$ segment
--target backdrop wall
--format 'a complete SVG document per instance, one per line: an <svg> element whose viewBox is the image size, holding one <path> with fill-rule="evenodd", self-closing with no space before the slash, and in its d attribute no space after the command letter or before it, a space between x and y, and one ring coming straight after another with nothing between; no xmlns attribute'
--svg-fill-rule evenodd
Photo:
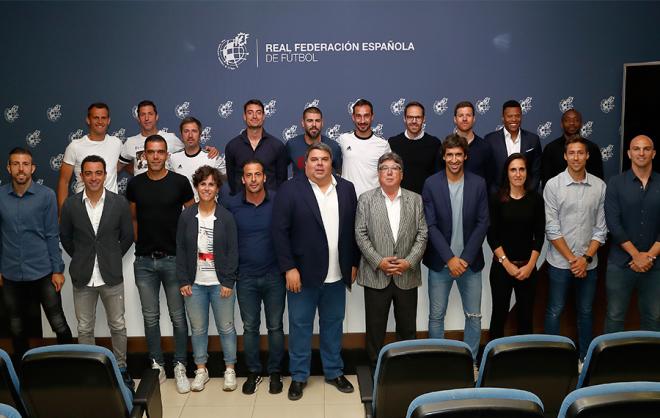
<svg viewBox="0 0 660 418"><path fill-rule="evenodd" d="M190 114L200 119L205 127L203 140L223 150L227 141L242 129L242 103L255 96L267 104L266 130L284 140L300 133L299 116L307 104L316 104L324 110L326 135L333 137L351 129L350 104L364 96L375 104L374 128L387 137L403 131L402 110L406 102L417 99L427 106L427 131L442 138L452 130L452 106L460 100L472 100L478 108L476 131L482 136L500 126L501 104L512 97L523 102L523 128L539 133L544 145L561 134L559 119L562 111L574 107L582 112L585 125L582 133L601 147L607 177L618 172L622 64L656 60L660 57L659 2L416 2L412 1L292 2L4 2L0 4L0 35L3 57L0 69L0 156L19 145L32 147L38 167L34 179L54 188L65 145L87 132L84 120L87 105L98 100L110 104L112 121L109 132L125 139L138 131L133 108L141 99L152 99L159 106L160 126L176 133L180 119ZM133 280L131 250L124 260L129 335L143 334L139 302ZM345 330L352 332L364 331L361 288L350 294ZM462 328L462 312L454 294L446 328ZM427 299L425 286L420 291L419 329L426 329ZM68 318L75 325L69 282L63 291ZM490 294L484 273L484 328L488 325ZM98 330L108 335L102 314ZM5 171L0 177L3 184L10 179ZM164 334L169 330L168 320L163 321Z"/></svg>

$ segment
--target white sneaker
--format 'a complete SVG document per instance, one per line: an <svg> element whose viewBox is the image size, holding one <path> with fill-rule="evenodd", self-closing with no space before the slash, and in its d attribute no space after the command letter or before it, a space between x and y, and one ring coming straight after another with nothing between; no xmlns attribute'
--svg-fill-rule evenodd
<svg viewBox="0 0 660 418"><path fill-rule="evenodd" d="M153 362L151 368L154 370L158 370L159 372L159 383L162 384L166 381L166 375L164 367L159 364L154 360L152 360Z"/></svg>
<svg viewBox="0 0 660 418"><path fill-rule="evenodd" d="M191 386L192 391L198 392L203 390L205 388L205 384L209 381L209 376L207 368L195 369L195 376Z"/></svg>
<svg viewBox="0 0 660 418"><path fill-rule="evenodd" d="M583 361L579 360L578 363L578 374L581 374L582 373L583 365Z"/></svg>
<svg viewBox="0 0 660 418"><path fill-rule="evenodd" d="M176 385L177 391L181 394L188 393L191 389L190 383L186 375L186 370L185 366L181 363L177 362L174 368L174 374Z"/></svg>
<svg viewBox="0 0 660 418"><path fill-rule="evenodd" d="M234 391L237 387L237 383L235 370L227 367L224 373L224 377L223 390L226 391Z"/></svg>
<svg viewBox="0 0 660 418"><path fill-rule="evenodd" d="M478 380L479 373L479 369L476 363L473 363L473 374L474 382L477 382Z"/></svg>

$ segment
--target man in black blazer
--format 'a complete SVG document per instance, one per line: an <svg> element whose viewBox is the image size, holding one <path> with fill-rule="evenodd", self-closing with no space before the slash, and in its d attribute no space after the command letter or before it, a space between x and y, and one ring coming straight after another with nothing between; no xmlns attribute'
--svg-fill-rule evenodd
<svg viewBox="0 0 660 418"><path fill-rule="evenodd" d="M508 156L514 153L521 153L527 158L529 185L532 190L538 190L541 177L541 166L542 150L539 137L534 133L521 129L522 111L520 103L514 100L509 100L503 104L503 111L502 115L503 129L487 134L485 140L490 144L493 154L493 167L492 180L489 184L491 194L498 190L503 177L504 164Z"/></svg>
<svg viewBox="0 0 660 418"><path fill-rule="evenodd" d="M315 313L318 307L319 316L321 355L326 381L342 392L349 393L355 389L343 374L343 362L341 357L342 327L345 311L345 287L350 287L356 277L359 258L359 252L354 235L354 227L357 203L355 189L352 183L332 174L332 151L325 143L315 143L308 148L305 157L305 176L297 176L281 185L275 198L272 220L274 245L280 270L285 273L288 300L290 369L292 380L288 393L289 400L301 399L306 381L310 373L311 343Z"/></svg>
<svg viewBox="0 0 660 418"><path fill-rule="evenodd" d="M123 197L103 188L106 174L106 164L102 157L95 155L90 155L83 160L81 166L81 179L84 184L84 190L67 198L62 207L60 227L60 238L63 248L71 257L69 272L72 280L75 311L78 322L78 342L82 344L95 344L94 333L96 306L99 296L105 308L112 341L112 347L119 367L125 380L132 386L132 381L128 375L126 365L127 338L124 315L124 292L122 268L122 258L133 243L133 227L128 203Z"/></svg>

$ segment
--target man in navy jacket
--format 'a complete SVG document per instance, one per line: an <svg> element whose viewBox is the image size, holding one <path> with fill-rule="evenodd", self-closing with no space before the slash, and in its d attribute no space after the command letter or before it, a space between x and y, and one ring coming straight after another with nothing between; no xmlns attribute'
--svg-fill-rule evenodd
<svg viewBox="0 0 660 418"><path fill-rule="evenodd" d="M349 393L353 391L353 387L343 374L343 362L341 356L342 330L345 308L345 288L350 287L356 276L359 259L359 252L354 236L354 228L357 200L353 183L332 175L332 151L325 143L315 143L308 148L305 158L305 176L297 176L281 185L275 200L272 219L274 244L280 270L285 273L288 300L290 369L292 380L288 393L289 400L301 399L306 381L310 374L311 342L315 313L318 307L320 331L320 350L326 381L342 392Z"/></svg>

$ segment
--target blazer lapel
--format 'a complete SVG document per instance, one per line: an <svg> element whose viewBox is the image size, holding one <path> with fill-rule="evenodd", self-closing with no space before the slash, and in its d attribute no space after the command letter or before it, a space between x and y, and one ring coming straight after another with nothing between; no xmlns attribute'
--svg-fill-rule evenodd
<svg viewBox="0 0 660 418"><path fill-rule="evenodd" d="M310 208L315 217L321 226L323 228L323 223L319 207L313 190L311 184L306 176L302 176L297 180L303 182L302 193L303 199ZM339 190L336 192L338 193L340 221L341 221L342 207L341 200L339 197Z"/></svg>
<svg viewBox="0 0 660 418"><path fill-rule="evenodd" d="M375 195L375 201L371 203L374 205L376 217L376 221L384 223L383 228L384 230L388 231L388 236L394 248L396 244L394 237L393 232L390 225L388 213L385 199L389 198L383 195L380 191ZM401 231L400 227L402 219L402 217L398 226L397 232ZM402 209L403 211L403 204Z"/></svg>
<svg viewBox="0 0 660 418"><path fill-rule="evenodd" d="M114 201L108 192L106 191L104 206L99 224L97 232L97 236L99 231L101 231L105 224L109 222L108 217L110 217L113 209Z"/></svg>
<svg viewBox="0 0 660 418"><path fill-rule="evenodd" d="M85 224L87 229L87 232L93 237L96 235L93 228L91 221L88 214L86 204L82 197L82 193L80 199L75 199L82 217L86 220Z"/></svg>

